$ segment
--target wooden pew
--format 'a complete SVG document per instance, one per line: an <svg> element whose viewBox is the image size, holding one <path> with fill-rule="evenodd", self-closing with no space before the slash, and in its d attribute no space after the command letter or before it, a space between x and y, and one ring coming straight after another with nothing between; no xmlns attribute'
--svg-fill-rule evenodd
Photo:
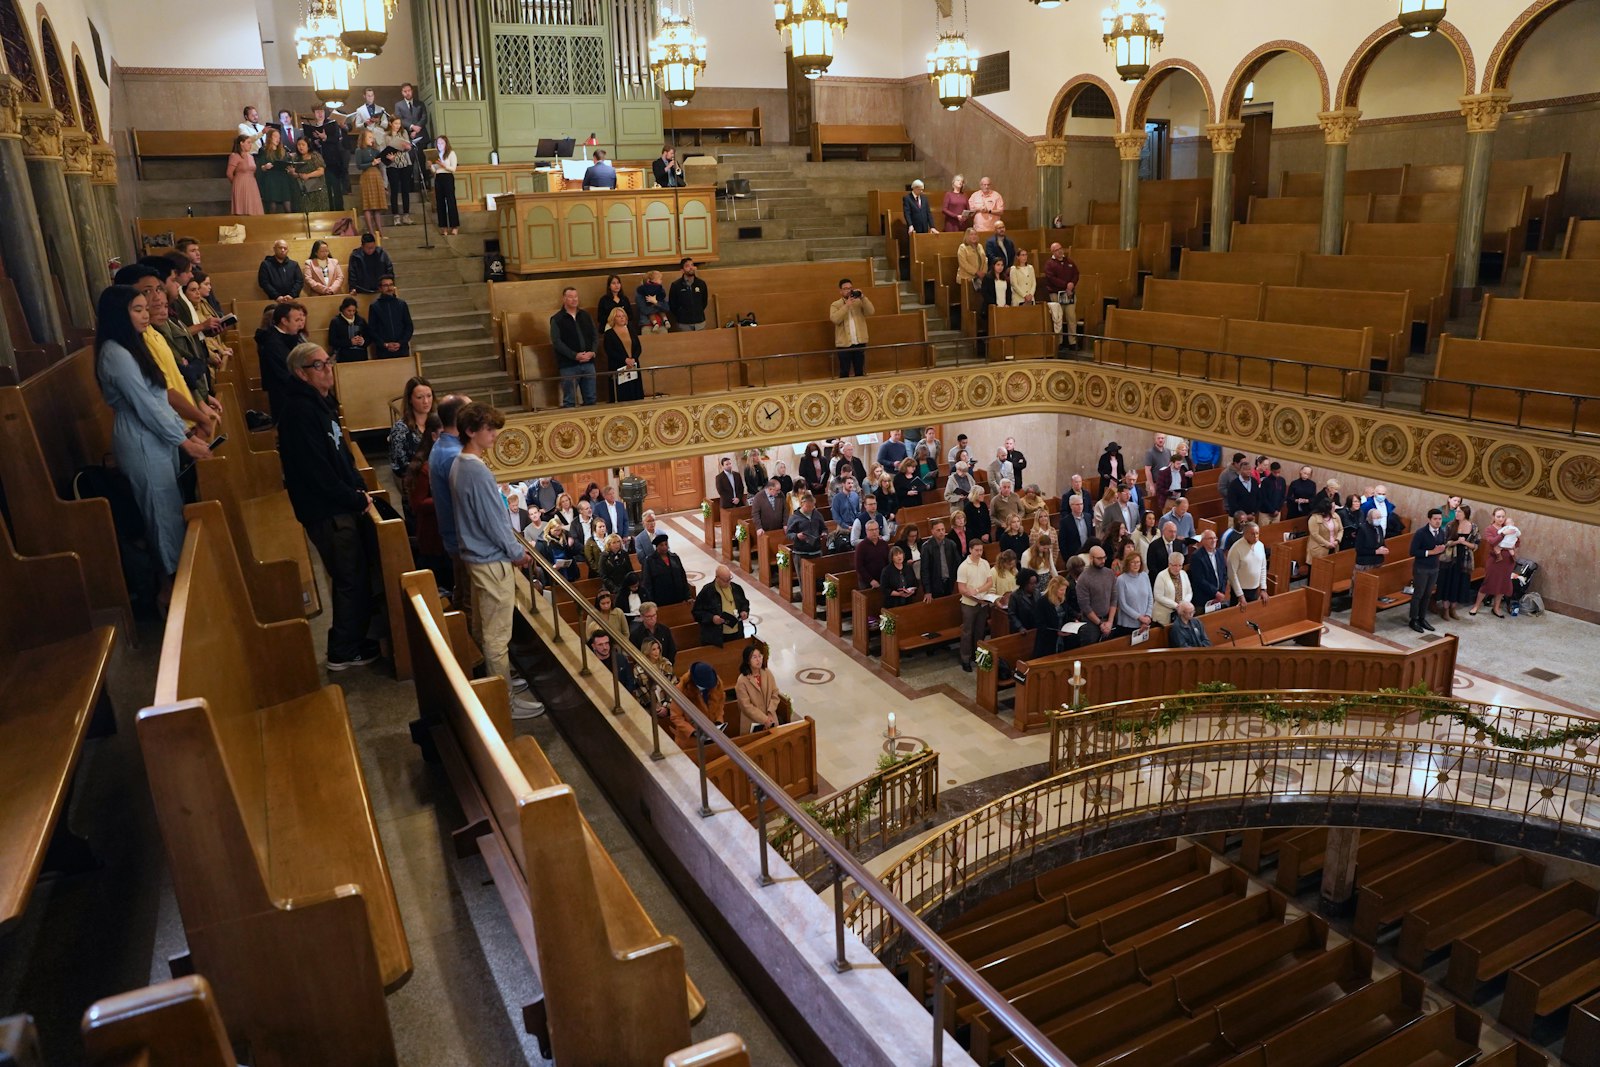
<svg viewBox="0 0 1600 1067"><path fill-rule="evenodd" d="M1178 276L1181 280L1194 281L1278 285L1300 285L1300 256L1294 253L1244 252L1213 253L1185 250L1181 259Z"/></svg>
<svg viewBox="0 0 1600 1067"><path fill-rule="evenodd" d="M1352 582L1352 601L1350 624L1353 628L1370 633L1375 632L1376 612L1409 604L1413 596L1405 590L1412 580L1413 557L1406 555L1386 563L1374 570L1354 574Z"/></svg>
<svg viewBox="0 0 1600 1067"><path fill-rule="evenodd" d="M720 536L718 540L718 557L725 563L736 564L738 560L740 546L736 534L737 527L748 523L752 517L752 509L748 504L737 507L729 508L719 508L719 522Z"/></svg>
<svg viewBox="0 0 1600 1067"><path fill-rule="evenodd" d="M1525 264L1519 296L1524 299L1549 301L1566 300L1590 302L1600 302L1600 272L1587 260L1570 260L1546 257L1530 257Z"/></svg>
<svg viewBox="0 0 1600 1067"><path fill-rule="evenodd" d="M1320 223L1298 223L1294 222L1272 223L1234 221L1229 245L1230 251L1245 253L1316 253L1320 251Z"/></svg>
<svg viewBox="0 0 1600 1067"><path fill-rule="evenodd" d="M335 364L335 389L340 401L341 416L352 432L388 431L393 425L397 402L403 401L406 384L411 378L421 376L422 354L414 347L408 356Z"/></svg>
<svg viewBox="0 0 1600 1067"><path fill-rule="evenodd" d="M1354 548L1335 552L1327 556L1312 560L1308 586L1324 596L1325 614L1333 596L1352 590L1355 554ZM1411 532L1409 522L1403 522L1403 532L1386 540L1385 545L1390 549L1386 559L1395 560L1404 555L1408 555Z"/></svg>
<svg viewBox="0 0 1600 1067"><path fill-rule="evenodd" d="M762 145L763 128L760 108L720 108L674 107L663 110L663 131L671 136L672 144L681 143L676 135L680 133L693 134L692 144L697 147L702 145L704 135L708 133L721 134L727 143L732 143L735 135L743 135L746 143L756 146Z"/></svg>
<svg viewBox="0 0 1600 1067"><path fill-rule="evenodd" d="M1265 286L1253 283L1202 282L1152 278L1145 282L1142 311L1182 315L1250 319L1262 319Z"/></svg>
<svg viewBox="0 0 1600 1067"><path fill-rule="evenodd" d="M790 566L798 570L801 610L803 617L814 621L818 618L817 605L825 576L840 571L854 568L854 550L850 551L814 556L792 556ZM781 567L779 573L779 594L792 596Z"/></svg>
<svg viewBox="0 0 1600 1067"><path fill-rule="evenodd" d="M1141 217L1137 247L1139 252L1138 265L1140 272L1156 277L1164 277L1170 272L1175 224L1170 220L1154 221ZM1063 230L1046 230L1043 250L1047 255L1050 242L1060 242L1068 249L1100 249L1115 250L1121 247L1120 226L1114 223L1104 224L1078 224ZM1198 206L1179 223L1179 231L1185 235L1198 224ZM1042 273L1042 263L1035 265Z"/></svg>
<svg viewBox="0 0 1600 1067"><path fill-rule="evenodd" d="M1401 167L1347 170L1345 177L1345 194L1399 194L1405 187L1409 164ZM1314 172L1292 173L1285 171L1281 176L1279 191L1281 197L1322 196L1324 174L1319 171Z"/></svg>
<svg viewBox="0 0 1600 1067"><path fill-rule="evenodd" d="M1320 192L1314 196L1283 196L1271 198L1250 196L1246 219L1250 224L1320 224L1323 210L1323 200ZM1349 221L1371 221L1373 198L1371 193L1347 193L1344 198L1344 220Z"/></svg>
<svg viewBox="0 0 1600 1067"><path fill-rule="evenodd" d="M1505 994L1499 1014L1500 1021L1518 1034L1531 1036L1536 1017L1549 1015L1591 995L1600 989L1600 929L1591 928L1512 968L1507 975Z"/></svg>
<svg viewBox="0 0 1600 1067"><path fill-rule="evenodd" d="M891 674L899 677L901 653L952 643L959 638L961 623L960 597L951 595L882 611L880 665Z"/></svg>
<svg viewBox="0 0 1600 1067"><path fill-rule="evenodd" d="M1131 307L1137 294L1138 276L1138 249L1078 249L1074 248L1068 251L1080 269L1080 276L1099 275L1102 299L1115 302L1121 307ZM1093 320L1084 306L1084 296L1080 291L1078 299L1080 315L1087 322Z"/></svg>
<svg viewBox="0 0 1600 1067"><path fill-rule="evenodd" d="M870 654L870 640L875 628L871 625L870 620L881 617L883 605L883 594L881 589L864 589L857 588L850 593L852 628L851 642L854 649L864 655Z"/></svg>
<svg viewBox="0 0 1600 1067"><path fill-rule="evenodd" d="M823 124L813 122L811 126L810 157L811 162L822 162L826 158L828 149L837 147L848 150L857 160L866 161L872 148L888 148L896 150L901 160L915 160L915 144L903 125L837 124Z"/></svg>
<svg viewBox="0 0 1600 1067"><path fill-rule="evenodd" d="M237 1065L211 985L203 976L189 975L99 1000L90 1006L81 1021L86 1061L93 1067L233 1067Z"/></svg>
<svg viewBox="0 0 1600 1067"><path fill-rule="evenodd" d="M707 321L722 325L748 314L753 314L761 325L822 320L828 318L831 306L839 297L838 285L801 290L787 289L779 291L752 293L738 292L712 294ZM900 313L900 291L898 285L876 285L868 278L854 282L874 307L874 317Z"/></svg>
<svg viewBox="0 0 1600 1067"><path fill-rule="evenodd" d="M1268 593L1273 596L1288 590L1295 579L1307 576L1306 562L1309 545L1307 515L1291 520L1283 520L1262 528L1262 540L1270 547L1267 565Z"/></svg>
<svg viewBox="0 0 1600 1067"><path fill-rule="evenodd" d="M262 625L250 613L244 581L219 502L204 502L187 508L188 530L167 625L154 705L139 712L138 732L195 971L211 978L234 1040L248 1040L263 1064L323 1061L335 1050L368 1063L396 1062L382 996L410 978L411 957L363 777L342 689L321 682L308 623L298 620Z"/></svg>
<svg viewBox="0 0 1600 1067"><path fill-rule="evenodd" d="M1389 371L1403 371L1410 344L1410 292L1368 292L1356 290L1266 286L1262 319L1266 321L1355 329L1370 327L1373 332L1373 365Z"/></svg>
<svg viewBox="0 0 1600 1067"><path fill-rule="evenodd" d="M1594 350L1501 341L1480 341L1443 335L1435 372L1437 379L1424 386L1423 410L1431 414L1493 421L1564 432L1580 431L1592 433L1600 429L1600 403ZM1552 388L1567 389L1578 396L1519 394L1515 390ZM1476 387L1455 383L1479 383Z"/></svg>
<svg viewBox="0 0 1600 1067"><path fill-rule="evenodd" d="M23 914L53 839L68 853L77 843L68 826L70 791L86 732L97 707L110 711L104 688L116 632L111 627L94 625L84 570L75 553L23 556L15 551L6 524L0 521L0 689L7 695L0 716L0 751L5 751L8 770L0 779L0 934L16 923Z"/></svg>
<svg viewBox="0 0 1600 1067"><path fill-rule="evenodd" d="M531 967L542 976L543 1002L524 1009L525 1025L540 1038L542 1050L565 1063L588 1065L652 1062L689 1043L689 1024L703 1015L706 1002L687 975L681 943L657 930L581 812L571 787L561 782L534 738L512 736L509 692L499 676L469 682L449 641L432 572L418 571L404 576L405 617L412 649L419 711L468 821L456 835L458 853L474 847L483 855ZM620 1011L630 1025L614 1025Z"/></svg>
<svg viewBox="0 0 1600 1067"><path fill-rule="evenodd" d="M1254 385L1274 392L1287 391L1357 402L1364 398L1373 350L1373 336L1370 328L1352 329L1242 320L1225 320L1224 351L1229 354L1211 357L1209 375L1215 380L1231 381L1240 386Z"/></svg>
<svg viewBox="0 0 1600 1067"><path fill-rule="evenodd" d="M868 189L867 195L868 236L882 236L889 232L882 226L884 214L903 225L902 212L903 197L910 192L909 183L904 187L892 189ZM939 214L946 188L940 187L924 187L924 195L930 205L935 225L942 224ZM901 249L909 252L909 234Z"/></svg>
<svg viewBox="0 0 1600 1067"><path fill-rule="evenodd" d="M1273 1035L1248 1053L1226 1061L1227 1067L1275 1067L1292 1063L1304 1067L1339 1067L1351 1063L1384 1064L1398 1067L1426 1062L1466 1063L1478 1055L1479 1018L1470 1010L1454 1005L1429 1014L1431 1003L1424 999L1428 989L1421 978L1401 971L1371 982ZM1430 1052L1438 1058L1430 1062L1425 1058Z"/></svg>
<svg viewBox="0 0 1600 1067"><path fill-rule="evenodd" d="M1570 219L1562 247L1562 258L1572 260L1587 260L1600 259L1600 219L1585 219L1574 216Z"/></svg>
<svg viewBox="0 0 1600 1067"><path fill-rule="evenodd" d="M754 538L756 563L752 571L753 578L760 585L771 587L775 585L777 580L777 567L776 558L778 551L788 546L788 535L784 529L776 530L756 530Z"/></svg>
<svg viewBox="0 0 1600 1067"><path fill-rule="evenodd" d="M141 237L171 234L175 237L192 236L203 243L213 243L221 226L245 226L247 241L254 234L265 235L269 233L274 237L330 235L340 221L349 220L359 233L361 225L356 208L335 212L292 213L273 215L237 215L154 217L140 217L135 220L135 230ZM229 149L225 147L221 155L225 157Z"/></svg>
<svg viewBox="0 0 1600 1067"><path fill-rule="evenodd" d="M1130 311L1117 306L1109 312L1105 330L1106 340L1096 341L1094 359L1099 362L1190 377L1205 377L1211 370L1213 354L1224 347L1227 321L1221 317L1144 311Z"/></svg>
<svg viewBox="0 0 1600 1067"><path fill-rule="evenodd" d="M746 1045L736 1033L726 1033L675 1052L664 1059L664 1067L750 1067L751 1063Z"/></svg>
<svg viewBox="0 0 1600 1067"><path fill-rule="evenodd" d="M1346 223L1343 250L1345 255L1392 256L1436 256L1453 255L1456 244L1456 226L1454 222L1434 222L1358 223Z"/></svg>
<svg viewBox="0 0 1600 1067"><path fill-rule="evenodd" d="M1051 319L1044 302L1031 305L991 308L989 314L987 357L990 363L1022 359L1042 359L1055 357L1057 346Z"/></svg>
<svg viewBox="0 0 1600 1067"><path fill-rule="evenodd" d="M1600 901L1600 890L1570 879L1546 890L1520 906L1476 928L1459 933L1450 946L1450 961L1443 985L1462 998L1472 998L1481 983L1491 981L1526 960L1532 959L1572 937L1597 926L1596 908Z"/></svg>
<svg viewBox="0 0 1600 1067"><path fill-rule="evenodd" d="M1568 1018L1563 1060L1575 1067L1597 1067L1600 1063L1600 996L1593 996L1572 1005ZM1522 1067L1518 1063L1507 1067Z"/></svg>
<svg viewBox="0 0 1600 1067"><path fill-rule="evenodd" d="M1403 917L1396 957L1407 967L1420 971L1429 955L1448 946L1459 933L1469 932L1498 919L1541 895L1545 867L1527 856L1517 856L1410 911Z"/></svg>
<svg viewBox="0 0 1600 1067"><path fill-rule="evenodd" d="M1371 943L1383 928L1400 921L1407 912L1483 874L1492 868L1492 853L1488 846L1467 840L1453 840L1437 851L1396 868L1381 878L1365 881L1359 886L1354 926L1356 936Z"/></svg>
<svg viewBox="0 0 1600 1067"><path fill-rule="evenodd" d="M348 264L352 253L360 247L359 236L339 237L288 236L281 238L263 232L260 237L236 244L201 243L200 250L205 271L212 276L235 272L256 272L264 259L271 255L276 239L285 239L289 245L288 256L290 261L302 265L310 256L312 248L319 240L328 244L331 256L342 265Z"/></svg>
<svg viewBox="0 0 1600 1067"><path fill-rule="evenodd" d="M1325 866L1328 832L1326 826L1291 836L1278 844L1275 883L1279 890L1291 896L1296 895L1307 878L1320 875ZM1377 875L1387 865L1402 858L1408 861L1445 844L1445 840L1412 833L1364 829L1360 835L1358 847L1358 869L1364 877Z"/></svg>
<svg viewBox="0 0 1600 1067"><path fill-rule="evenodd" d="M833 323L823 320L743 327L735 331L746 384L757 387L834 379L838 372ZM878 347L870 348L865 359L866 374L897 373L924 369L933 365L932 349L927 345L927 318L920 310L902 313L874 315L869 321L869 333L872 346L900 345L893 349Z"/></svg>
<svg viewBox="0 0 1600 1067"><path fill-rule="evenodd" d="M733 739L744 755L797 800L817 793L816 746L815 722L806 716L776 727L754 733L742 733ZM708 756L706 767L707 778L745 819L753 819L757 813L753 782L732 763L731 757L718 753L714 758Z"/></svg>
<svg viewBox="0 0 1600 1067"><path fill-rule="evenodd" d="M146 130L130 129L129 134L138 177L144 178L143 165L145 160L165 159L207 159L216 161L220 169L225 162L238 131L233 129L193 130Z"/></svg>
<svg viewBox="0 0 1600 1067"><path fill-rule="evenodd" d="M1347 249L1346 254L1337 256L1303 256L1298 285L1314 288L1410 293L1411 321L1425 325L1425 346L1442 330L1449 313L1449 298L1453 252L1445 256L1389 255L1357 256Z"/></svg>
<svg viewBox="0 0 1600 1067"><path fill-rule="evenodd" d="M872 592L870 586L864 591L858 588L859 578L853 566L828 575L825 581L831 582L836 594L828 597L825 586L824 595L824 626L829 633L837 637L843 638L843 623L846 618L865 619L867 615L855 616L854 595L858 592Z"/></svg>
<svg viewBox="0 0 1600 1067"><path fill-rule="evenodd" d="M1508 299L1487 293L1483 297L1478 336L1479 340L1527 343L1566 348L1600 348L1600 301Z"/></svg>

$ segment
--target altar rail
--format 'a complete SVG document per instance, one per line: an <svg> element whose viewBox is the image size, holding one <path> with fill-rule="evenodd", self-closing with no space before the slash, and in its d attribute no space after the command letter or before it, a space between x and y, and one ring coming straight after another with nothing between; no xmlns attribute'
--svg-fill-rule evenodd
<svg viewBox="0 0 1600 1067"><path fill-rule="evenodd" d="M939 787L939 753L929 750L875 773L811 805L812 813L842 845L858 855L865 844L875 842L878 852L887 847L909 828L932 815L937 808ZM768 834L772 844L798 874L809 882L828 873L829 857L812 839L796 831L787 821Z"/></svg>

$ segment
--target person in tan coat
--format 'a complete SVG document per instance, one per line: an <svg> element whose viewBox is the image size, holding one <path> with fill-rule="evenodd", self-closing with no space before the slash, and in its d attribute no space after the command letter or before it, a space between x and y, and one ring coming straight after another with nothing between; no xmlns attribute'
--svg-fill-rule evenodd
<svg viewBox="0 0 1600 1067"><path fill-rule="evenodd" d="M969 228L965 233L963 243L957 248L957 267L956 284L958 288L970 285L977 279L981 279L988 269L985 253L977 230Z"/></svg>
<svg viewBox="0 0 1600 1067"><path fill-rule="evenodd" d="M865 351L868 342L867 317L875 313L872 303L861 290L855 288L851 280L846 277L839 282L839 298L830 305L830 318L834 326L839 365L839 377L863 376Z"/></svg>
<svg viewBox="0 0 1600 1067"><path fill-rule="evenodd" d="M703 661L696 661L678 681L679 688L689 702L704 714L713 725L724 726L727 722L724 704L725 698L724 689L714 667Z"/></svg>
<svg viewBox="0 0 1600 1067"><path fill-rule="evenodd" d="M1307 548L1307 563L1315 559L1331 555L1339 549L1343 534L1342 522L1334 508L1331 499L1319 498L1307 520L1308 535L1310 543Z"/></svg>
<svg viewBox="0 0 1600 1067"><path fill-rule="evenodd" d="M771 728L779 725L781 695L775 675L766 665L764 651L757 645L753 644L745 648L735 691L742 729Z"/></svg>

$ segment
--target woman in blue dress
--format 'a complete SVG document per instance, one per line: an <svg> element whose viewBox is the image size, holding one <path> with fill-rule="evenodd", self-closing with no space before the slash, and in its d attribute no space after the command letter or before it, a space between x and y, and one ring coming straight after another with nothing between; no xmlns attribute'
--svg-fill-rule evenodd
<svg viewBox="0 0 1600 1067"><path fill-rule="evenodd" d="M162 566L162 581L156 604L163 613L169 600L184 538L183 498L178 485L180 454L197 460L210 454L206 444L187 435L183 419L170 406L166 381L142 337L151 322L146 298L131 286L113 286L102 291L97 310L96 376L104 398L114 412L113 449L119 468L127 476L146 526L146 539Z"/></svg>

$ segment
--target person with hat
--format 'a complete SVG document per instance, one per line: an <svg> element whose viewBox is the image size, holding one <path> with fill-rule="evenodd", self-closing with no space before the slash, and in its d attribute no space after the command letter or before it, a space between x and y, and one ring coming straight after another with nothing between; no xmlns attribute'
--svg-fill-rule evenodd
<svg viewBox="0 0 1600 1067"><path fill-rule="evenodd" d="M1102 481L1102 487L1113 482L1120 482L1127 473L1127 463L1121 455L1121 445L1115 441L1111 441L1106 446L1104 451L1099 460L1097 469Z"/></svg>
<svg viewBox="0 0 1600 1067"><path fill-rule="evenodd" d="M642 564L641 595L643 599L655 602L659 607L691 601L690 587L681 559L668 548L668 534L659 532L652 540L654 551Z"/></svg>
<svg viewBox="0 0 1600 1067"><path fill-rule="evenodd" d="M702 712L710 722L720 729L726 730L725 707L725 691L714 667L703 661L695 661L679 680L679 687L690 704Z"/></svg>

